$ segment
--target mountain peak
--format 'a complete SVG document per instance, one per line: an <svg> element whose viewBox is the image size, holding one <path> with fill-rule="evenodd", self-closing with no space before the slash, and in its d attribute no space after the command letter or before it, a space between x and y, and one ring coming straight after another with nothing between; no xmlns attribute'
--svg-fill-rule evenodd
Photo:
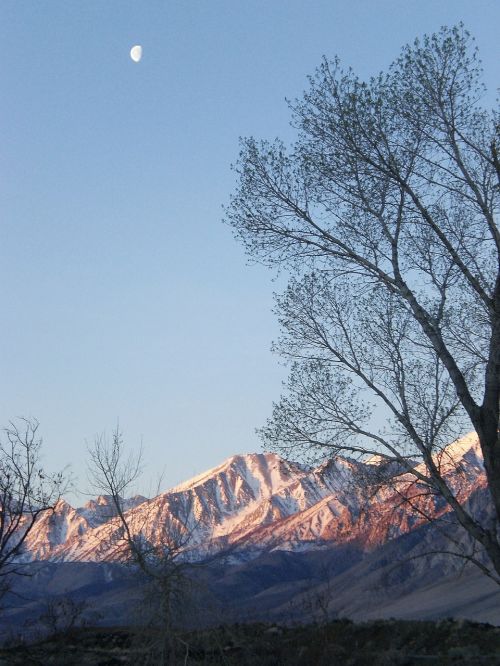
<svg viewBox="0 0 500 666"><path fill-rule="evenodd" d="M472 452L475 455L482 458L482 454L477 433L475 432L471 432L456 440L447 446L443 451L450 459L457 461L464 457L467 454Z"/></svg>
<svg viewBox="0 0 500 666"><path fill-rule="evenodd" d="M100 495L95 498L89 500L85 504L83 508L88 509L93 509L98 506L109 506L112 501L112 497L109 495Z"/></svg>
<svg viewBox="0 0 500 666"><path fill-rule="evenodd" d="M152 543L161 543L162 536L171 532L186 540L186 558L196 560L223 551L231 552L231 557L247 559L253 554L276 548L293 550L320 547L326 543L346 543L357 539L367 549L385 539L391 526L392 534L400 534L413 528L417 523L402 509L398 518L387 507L387 492L375 497L367 510L360 511L361 500L355 476L364 464L348 458L334 457L314 468L285 460L276 453L250 453L234 455L212 468L150 500L139 496L123 500L132 534L141 534ZM58 503L55 511L43 517L27 544L30 557L37 559L96 561L107 557L114 531L120 532L110 495L101 495L75 510L64 500ZM436 454L436 461L462 502L467 499L485 476L476 434L470 433ZM372 460L371 467L382 461Z"/></svg>
<svg viewBox="0 0 500 666"><path fill-rule="evenodd" d="M201 473L184 482L169 489L168 493L179 493L194 489L221 475L241 475L257 490L255 481L266 478L274 488L276 484L280 485L285 482L288 474L303 470L299 465L286 461L276 453L259 453L237 454L230 457L217 466Z"/></svg>

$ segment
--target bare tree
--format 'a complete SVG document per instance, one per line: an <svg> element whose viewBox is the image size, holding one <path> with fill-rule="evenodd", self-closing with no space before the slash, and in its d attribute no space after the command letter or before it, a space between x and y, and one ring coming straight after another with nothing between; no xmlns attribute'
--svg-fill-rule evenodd
<svg viewBox="0 0 500 666"><path fill-rule="evenodd" d="M99 615L95 613L89 613L88 605L86 601L82 600L78 600L68 595L62 595L60 596L47 599L42 613L38 619L38 623L44 627L49 636L63 635L71 633L74 629L82 627L91 623L95 624L96 620L99 619Z"/></svg>
<svg viewBox="0 0 500 666"><path fill-rule="evenodd" d="M42 514L53 511L67 486L67 480L63 473L49 474L41 464L41 454L42 440L38 435L39 423L33 419L21 418L9 423L3 432L3 437L0 441L0 596L9 590L11 578L16 575L27 575L26 568L21 561L26 541L36 525Z"/></svg>
<svg viewBox="0 0 500 666"><path fill-rule="evenodd" d="M140 508L141 517L133 509L127 510L127 497L141 474L143 465L142 447L137 453L126 453L121 432L118 427L114 431L110 442L105 435L97 436L89 450L89 479L94 490L111 496L113 515L108 523L109 530L109 540L113 545L109 557L134 565L145 579L145 595L141 607L143 623L149 621L157 633L156 638L147 650L146 663L163 664L175 664L177 647L187 651L190 647L180 639L175 628L175 622L186 603L188 580L185 570L187 563L181 557L191 538L192 531L187 528L189 509L186 509L186 519L176 526L172 523L155 526L155 535L146 536L146 525L150 515L144 503Z"/></svg>
<svg viewBox="0 0 500 666"><path fill-rule="evenodd" d="M466 30L460 24L406 46L387 72L362 82L351 70L342 70L338 60L321 62L303 98L290 104L298 139L288 150L280 141L270 143L244 139L238 164L239 184L226 216L251 256L267 264L291 270L292 277L286 292L277 298L277 310L283 332L275 347L292 365L287 392L274 407L273 416L261 432L266 444L285 451L301 449L313 454L368 454L381 456L386 469L400 468L413 478L412 486L447 503L464 529L487 556L489 573L500 583L500 435L500 232L497 222L500 178L498 110L490 112L480 107L484 92L478 55ZM465 507L446 472L446 443L472 428L478 433L491 503L490 515L482 519Z"/></svg>

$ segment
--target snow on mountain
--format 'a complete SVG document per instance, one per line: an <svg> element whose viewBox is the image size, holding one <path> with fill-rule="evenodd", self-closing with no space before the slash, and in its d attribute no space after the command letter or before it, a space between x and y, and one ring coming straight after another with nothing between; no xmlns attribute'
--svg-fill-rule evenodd
<svg viewBox="0 0 500 666"><path fill-rule="evenodd" d="M477 436L474 432L456 440L434 456L443 473L466 471L474 476L482 473L484 469L482 454Z"/></svg>
<svg viewBox="0 0 500 666"><path fill-rule="evenodd" d="M219 485L226 485L239 479L240 486L233 489L237 493L240 487L247 485L252 489L255 495L271 493L289 481L292 475L303 473L305 468L299 464L286 461L278 455L273 453L236 455L229 458L220 465L201 474L173 488L168 492L177 493L202 487L215 482Z"/></svg>
<svg viewBox="0 0 500 666"><path fill-rule="evenodd" d="M447 483L461 503L465 501L472 491L484 481L484 466L479 441L476 433L470 433L458 439L449 445L435 452L432 457L433 461L442 477L446 479ZM414 479L411 475L402 474L400 478L398 490L406 483L413 483ZM415 470L425 476L430 474L424 462L415 466Z"/></svg>
<svg viewBox="0 0 500 666"><path fill-rule="evenodd" d="M320 499L313 505L303 510L287 516L280 517L271 524L255 525L252 531L240 536L231 552L233 559L243 556L245 560L250 553L253 557L262 551L285 550L299 551L324 547L328 543L347 543L355 538L354 528L356 517L355 510L342 502L333 493Z"/></svg>
<svg viewBox="0 0 500 666"><path fill-rule="evenodd" d="M373 548L388 540L410 531L428 522L426 516L435 520L451 510L440 494L431 491L429 486L417 480L413 474L404 473L392 478L390 483L385 484L376 495L370 498L361 514L357 527L366 547ZM465 503L476 490L484 488L486 483L480 447L476 433L470 433L433 454L433 461L448 486L461 504ZM423 462L415 466L415 472L429 478L429 470Z"/></svg>
<svg viewBox="0 0 500 666"><path fill-rule="evenodd" d="M256 527L273 524L277 521L308 509L333 491L340 491L350 478L354 464L340 459L312 470L304 466L286 461L276 454L266 453L233 456L220 465L149 500L134 497L126 513L133 532L140 533L153 544L167 538L172 539L185 546L195 558L225 549L255 531ZM34 559L49 557L55 560L96 561L108 556L112 558L121 537L120 523L114 519L109 497L100 497L75 510L67 505L67 511L71 511L74 529L64 529L65 518L58 509L52 514L46 514L37 529L38 537L28 544L28 551ZM60 531L46 530L49 523L58 525Z"/></svg>
<svg viewBox="0 0 500 666"><path fill-rule="evenodd" d="M63 499L59 500L53 511L45 511L37 520L34 527L30 532L25 542L24 553L24 559L54 559L63 545L76 542L85 542L88 538L87 533L92 534L95 529L106 524L112 519L114 512L110 496L100 496L89 501L82 507L75 509ZM141 495L124 500L125 509L130 510L147 500Z"/></svg>
<svg viewBox="0 0 500 666"><path fill-rule="evenodd" d="M34 559L50 559L55 548L66 542L83 534L89 529L90 523L65 501L61 498L55 507L53 512L43 512L26 538L24 549L27 555Z"/></svg>
<svg viewBox="0 0 500 666"><path fill-rule="evenodd" d="M151 545L168 542L182 550L189 559L200 559L223 551L233 558L247 559L267 550L302 550L308 548L320 548L326 544L355 542L362 547L370 549L421 524L424 518L397 500L402 491L416 496L423 489L407 474L396 476L392 487L386 486L368 501L358 485L360 473L366 468L362 463L340 458L325 463L314 469L287 461L274 453L235 455L218 466L149 500L139 496L126 501L127 519L133 534L141 534ZM53 513L46 513L37 524L26 544L27 555L34 559L93 561L116 558L118 549L123 542L120 522L113 518L110 497L101 496L76 510L62 500ZM436 454L435 460L461 500L466 500L476 487L484 484L484 471L476 435L468 435ZM430 494L417 500L428 514L438 516L447 510L447 506ZM416 468L424 474L426 469L421 465ZM370 468L376 467L376 461L370 461Z"/></svg>
<svg viewBox="0 0 500 666"><path fill-rule="evenodd" d="M167 538L182 544L196 558L224 549L254 531L257 526L273 524L276 520L292 515L313 505L319 500L341 486L350 472L349 464L341 461L313 470L286 461L276 454L265 453L231 457L220 465L198 476L128 510L127 517L133 533L140 533L153 544ZM97 560L102 558L107 549L110 555L120 539L120 524L114 519L97 525L94 518L94 526L62 541L50 554L53 559Z"/></svg>
<svg viewBox="0 0 500 666"><path fill-rule="evenodd" d="M107 495L101 495L96 498L89 500L84 506L76 509L76 512L85 519L90 527L96 527L110 520L115 514L111 496ZM146 497L138 495L122 500L125 511L131 509L146 501Z"/></svg>

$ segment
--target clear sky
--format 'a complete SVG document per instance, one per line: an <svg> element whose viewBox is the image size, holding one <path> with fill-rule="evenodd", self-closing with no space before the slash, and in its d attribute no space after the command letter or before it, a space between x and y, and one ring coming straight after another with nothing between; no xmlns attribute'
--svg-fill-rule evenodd
<svg viewBox="0 0 500 666"><path fill-rule="evenodd" d="M0 0L0 264L1 278L0 425L17 415L35 416L41 423L47 465L54 468L70 463L84 490L85 441L104 430L111 431L118 418L131 447L144 440L148 478L165 469L164 488L217 464L229 455L261 449L253 428L262 425L279 394L284 372L268 349L278 330L272 312L273 274L259 266L250 266L222 219L222 207L236 183L229 165L237 159L239 135L291 138L286 98L298 96L323 55L339 57L364 77L379 72L396 57L401 46L417 36L463 20L478 42L490 92L498 86L500 1L489 0ZM132 44L143 45L143 60L136 65L128 56Z"/></svg>

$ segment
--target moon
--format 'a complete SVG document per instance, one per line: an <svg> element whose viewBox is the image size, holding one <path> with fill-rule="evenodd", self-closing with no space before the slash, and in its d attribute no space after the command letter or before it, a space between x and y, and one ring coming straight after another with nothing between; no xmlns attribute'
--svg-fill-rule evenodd
<svg viewBox="0 0 500 666"><path fill-rule="evenodd" d="M135 45L131 48L130 52L130 56L132 60L136 63L140 62L140 61L142 57L142 46L140 45Z"/></svg>

